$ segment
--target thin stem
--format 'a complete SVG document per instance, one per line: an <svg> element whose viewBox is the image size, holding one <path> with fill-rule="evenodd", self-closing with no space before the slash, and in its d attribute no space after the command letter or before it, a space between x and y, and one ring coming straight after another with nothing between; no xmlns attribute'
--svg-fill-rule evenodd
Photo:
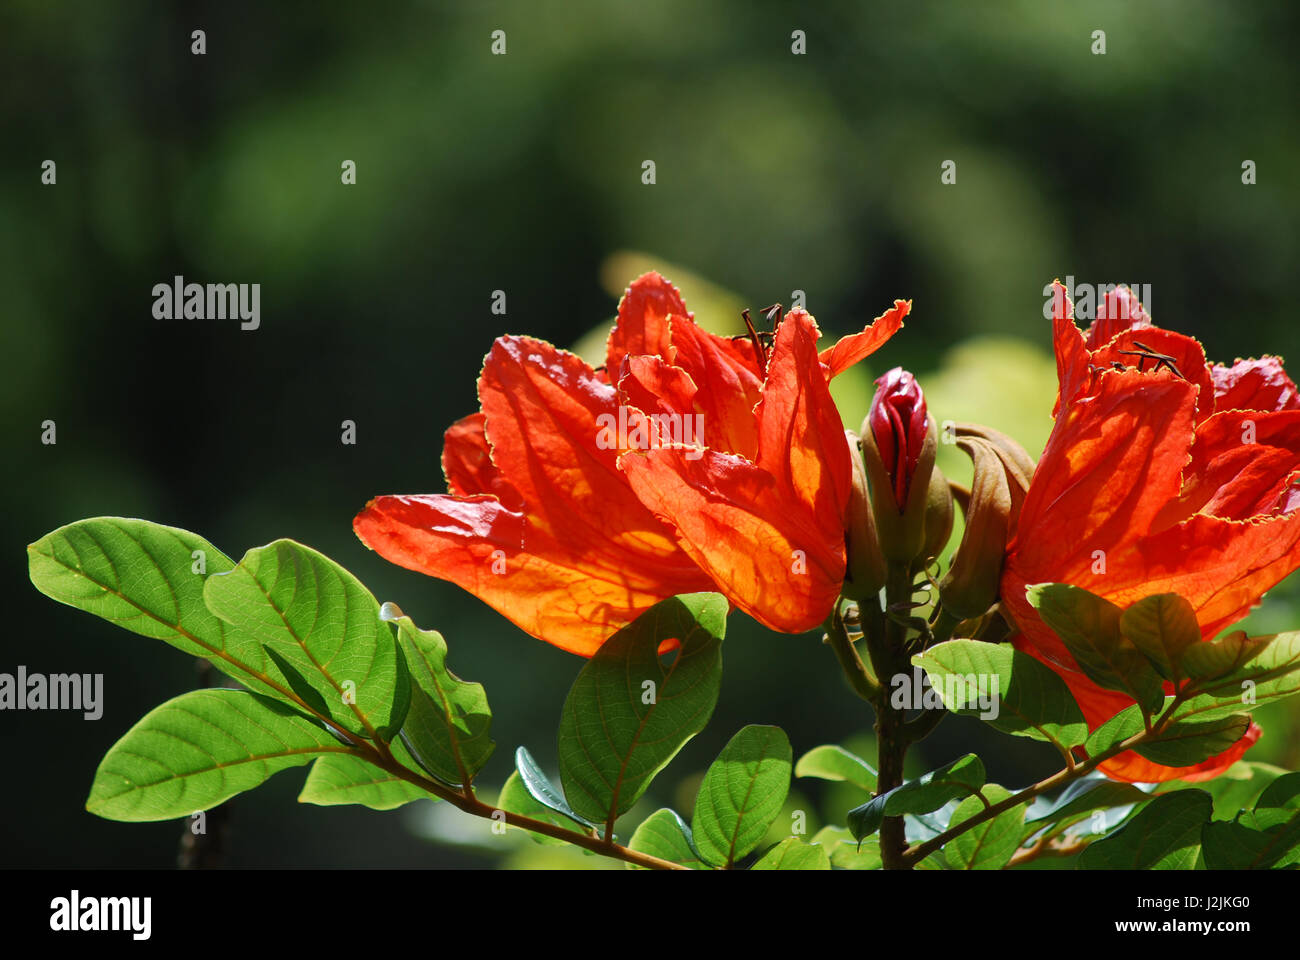
<svg viewBox="0 0 1300 960"><path fill-rule="evenodd" d="M849 636L844 624L838 600L828 619L826 626L826 641L836 656L851 687L860 698L872 703L880 692L880 687L869 671Z"/></svg>
<svg viewBox="0 0 1300 960"><path fill-rule="evenodd" d="M903 733L905 713L892 707L889 694L890 678L908 672L909 662L906 646L907 627L891 617L884 618L882 642L869 646L875 668L882 685L875 701L878 770L877 775L877 797L903 784L905 758L910 740ZM911 866L904 857L907 846L904 822L901 817L885 817L880 828L880 844L883 868L888 869L907 869ZM911 580L906 568L892 571L886 591L886 606L910 603L912 592Z"/></svg>
<svg viewBox="0 0 1300 960"><path fill-rule="evenodd" d="M688 868L654 856L622 846L608 839L554 825L484 803L472 795L468 795L418 775L393 759L387 758L371 744L366 743L363 749L369 762L449 803L468 814L485 819L505 822L536 833L562 840L599 854L646 868L683 870Z"/></svg>

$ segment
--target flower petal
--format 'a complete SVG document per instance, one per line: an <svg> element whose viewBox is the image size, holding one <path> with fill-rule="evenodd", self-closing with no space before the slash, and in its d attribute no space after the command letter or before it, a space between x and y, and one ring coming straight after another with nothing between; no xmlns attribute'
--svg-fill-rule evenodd
<svg viewBox="0 0 1300 960"><path fill-rule="evenodd" d="M1211 372L1215 388L1217 410L1229 410L1233 409L1270 411L1300 409L1300 398L1295 384L1285 372L1280 358L1267 356L1257 359L1238 360L1232 367L1218 364L1213 366Z"/></svg>
<svg viewBox="0 0 1300 960"><path fill-rule="evenodd" d="M1098 306L1096 318L1087 333L1086 345L1089 350L1095 350L1107 345L1118 333L1152 326L1150 318L1132 290L1127 286L1105 291Z"/></svg>
<svg viewBox="0 0 1300 960"><path fill-rule="evenodd" d="M504 478L491 459L484 428L485 418L480 411L460 419L445 431L442 464L449 492L460 497L488 494L496 496L508 509L517 511L523 508L523 500L518 493Z"/></svg>
<svg viewBox="0 0 1300 960"><path fill-rule="evenodd" d="M756 409L759 428L758 466L774 476L780 493L812 514L818 529L843 538L852 483L852 465L842 422L820 366L815 345L819 335L814 318L799 308L787 315L777 332L761 401Z"/></svg>
<svg viewBox="0 0 1300 960"><path fill-rule="evenodd" d="M852 479L849 447L815 349L817 331L812 316L797 309L779 327L758 412L758 462L712 450L673 448L624 455L619 462L641 502L676 528L682 547L741 609L773 629L797 633L823 622L841 587L845 569L845 520Z"/></svg>
<svg viewBox="0 0 1300 960"><path fill-rule="evenodd" d="M641 569L610 570L606 563L575 554L554 532L503 506L492 496L465 497L435 496L386 496L373 499L353 521L358 538L386 559L401 566L452 582L477 596L528 633L565 650L590 657L610 634L662 599L684 591ZM687 586L687 590L711 589L705 581Z"/></svg>
<svg viewBox="0 0 1300 960"><path fill-rule="evenodd" d="M658 355L671 361L671 343L668 322L669 314L690 316L677 289L657 272L651 271L637 278L626 290L618 306L617 321L607 340L606 367L611 379L616 379L622 367L623 358L628 355Z"/></svg>
<svg viewBox="0 0 1300 960"><path fill-rule="evenodd" d="M1215 411L1214 387L1201 344L1193 337L1147 325L1144 329L1123 330L1093 353L1091 361L1096 366L1109 367L1116 362L1145 371L1152 376L1169 377L1176 376L1168 367L1134 354L1145 353L1147 348L1171 358L1181 376L1198 389L1196 404L1196 421L1202 421Z"/></svg>
<svg viewBox="0 0 1300 960"><path fill-rule="evenodd" d="M839 594L846 569L843 528L832 538L810 527L797 508L782 497L771 474L741 457L716 451L663 448L641 453L632 451L621 458L622 468L647 507L676 527L682 548L712 577L722 592L738 607L771 629L789 633L803 632L823 622Z"/></svg>
<svg viewBox="0 0 1300 960"><path fill-rule="evenodd" d="M821 351L818 359L829 368L828 378L833 378L873 353L903 327L903 319L910 312L911 301L896 300L894 306L879 316L859 333L843 337L833 346Z"/></svg>

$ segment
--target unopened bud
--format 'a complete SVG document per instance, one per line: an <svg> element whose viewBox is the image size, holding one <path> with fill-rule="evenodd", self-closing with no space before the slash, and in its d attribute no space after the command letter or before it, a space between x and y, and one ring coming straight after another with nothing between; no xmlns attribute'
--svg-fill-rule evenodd
<svg viewBox="0 0 1300 960"><path fill-rule="evenodd" d="M908 566L923 553L926 542L925 519L937 444L937 427L928 414L921 389L911 374L895 367L876 381L878 388L862 430L863 455L881 552L889 563Z"/></svg>

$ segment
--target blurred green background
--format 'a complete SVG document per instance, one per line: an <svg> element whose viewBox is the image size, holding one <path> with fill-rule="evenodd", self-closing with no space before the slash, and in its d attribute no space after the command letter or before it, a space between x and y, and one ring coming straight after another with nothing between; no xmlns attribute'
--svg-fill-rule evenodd
<svg viewBox="0 0 1300 960"><path fill-rule="evenodd" d="M182 824L112 825L82 809L98 758L147 709L195 684L195 664L178 652L46 600L28 583L24 545L68 521L99 514L139 516L199 531L230 554L285 536L322 549L450 643L453 670L488 687L498 748L483 782L501 784L519 743L553 768L555 720L580 660L526 636L458 588L388 565L354 539L350 517L376 493L442 492L441 431L476 406L475 377L495 335L523 332L573 346L612 317L619 290L647 265L678 281L702 323L739 331L738 308L789 300L798 288L828 334L853 332L901 297L915 302L905 331L836 391L851 427L866 413L871 377L898 363L918 373L936 417L988 421L1040 452L1055 392L1042 287L1059 275L1095 283L1149 283L1156 322L1198 335L1211 358L1300 353L1288 287L1296 260L1300 8L1289 2L1047 2L794 5L750 0L532 3L65 3L10 0L0 11L0 291L0 416L5 453L0 582L8 622L0 670L104 672L107 708L97 723L62 714L0 713L7 777L0 812L0 865L165 866L174 862ZM234 802L230 865L596 865L425 802L392 813L294 804L304 772L292 771ZM730 622L723 693L713 724L672 763L637 814L671 803L689 815L697 775L741 724L780 723L797 751L869 732L870 714L848 691L818 635L774 636L737 613ZM913 756L919 770L978 748L993 779L1014 786L1056 769L1051 747L986 734L976 721L949 719ZM179 274L194 282L261 283L262 329L242 333L236 321L154 320L151 287ZM1296 717L1272 708L1253 758L1297 767ZM810 831L858 798L797 780L790 807L810 811ZM1300 592L1281 587L1253 619L1261 630L1300 624ZM339 443L343 419L357 422L356 447ZM507 55L489 54L494 29L507 31ZM206 30L207 54L191 55L191 30ZM39 442L44 419L57 421L57 446ZM507 316L489 313L495 289L507 291ZM40 184L45 159L57 161L57 185ZM342 161L356 161L356 185L340 184ZM806 55L791 54L793 30L806 31ZM1240 182L1245 159L1257 163L1258 184ZM943 161L956 161L956 184L940 184ZM656 184L640 182L645 159L656 161ZM1096 29L1106 31L1106 55L1091 53Z"/></svg>

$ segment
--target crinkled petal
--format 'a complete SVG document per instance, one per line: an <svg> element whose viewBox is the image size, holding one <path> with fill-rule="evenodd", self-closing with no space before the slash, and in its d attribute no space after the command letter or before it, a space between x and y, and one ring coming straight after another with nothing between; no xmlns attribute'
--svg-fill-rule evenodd
<svg viewBox="0 0 1300 960"><path fill-rule="evenodd" d="M822 351L819 356L820 360L829 370L828 377L833 378L872 354L902 328L904 318L910 312L911 301L896 300L894 306L883 313L859 333L845 336L832 346Z"/></svg>
<svg viewBox="0 0 1300 960"><path fill-rule="evenodd" d="M1121 332L1153 326L1150 318L1132 290L1126 286L1105 291L1097 308L1097 316L1087 333L1086 346L1090 351L1104 346Z"/></svg>
<svg viewBox="0 0 1300 960"><path fill-rule="evenodd" d="M637 278L626 290L618 306L617 321L607 340L606 365L610 378L615 380L621 369L623 360L626 355L657 355L671 361L671 344L668 321L670 314L690 316L677 289L657 272L651 271Z"/></svg>
<svg viewBox="0 0 1300 960"><path fill-rule="evenodd" d="M1237 360L1231 367L1219 364L1213 365L1211 372L1215 388L1217 410L1230 410L1234 409L1271 411L1300 409L1300 398L1295 384L1285 372L1280 358L1267 355L1258 359Z"/></svg>

